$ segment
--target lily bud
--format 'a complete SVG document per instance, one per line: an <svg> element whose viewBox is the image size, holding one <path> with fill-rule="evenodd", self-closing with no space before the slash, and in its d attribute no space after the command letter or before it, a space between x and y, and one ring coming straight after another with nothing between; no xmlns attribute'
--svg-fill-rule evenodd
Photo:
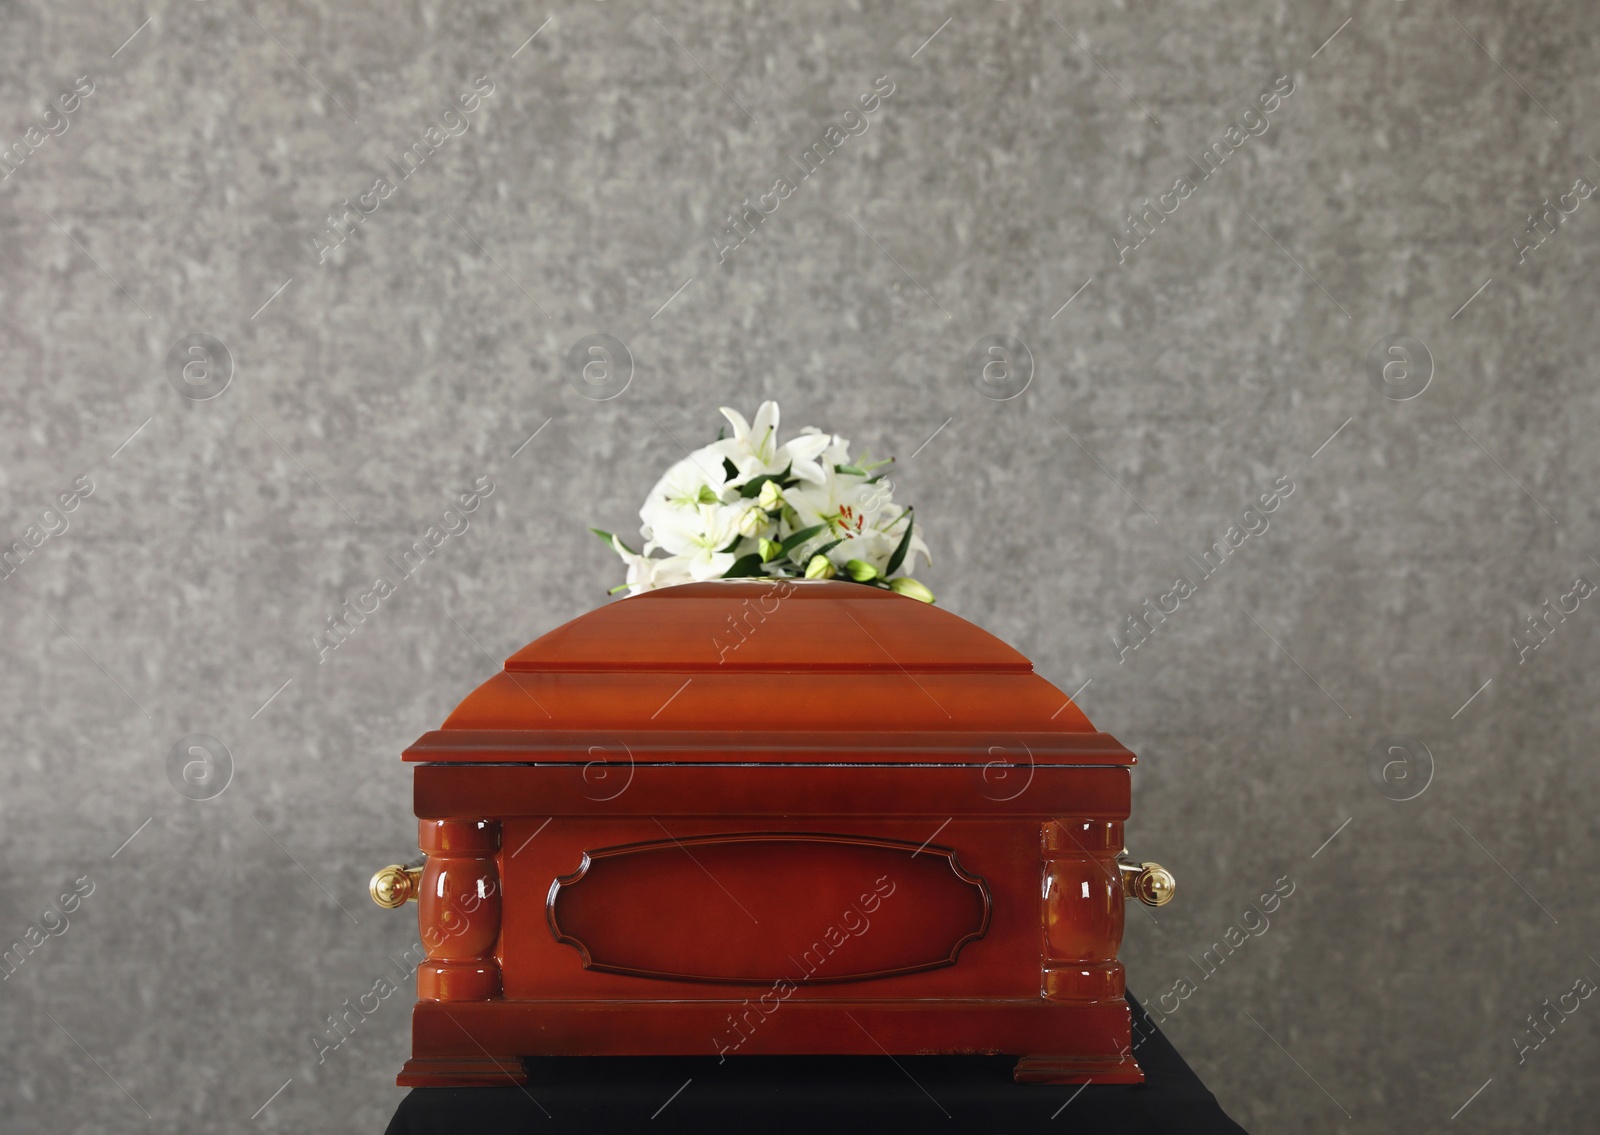
<svg viewBox="0 0 1600 1135"><path fill-rule="evenodd" d="M879 573L877 569L864 561L857 559L850 559L845 566L846 571L854 581L863 583L868 582L878 577Z"/></svg>
<svg viewBox="0 0 1600 1135"><path fill-rule="evenodd" d="M720 502L720 498L718 494L707 485L702 485L697 495L697 502L701 504L716 504Z"/></svg>
<svg viewBox="0 0 1600 1135"><path fill-rule="evenodd" d="M758 505L762 510L770 512L779 508L783 500L782 492L776 481L768 480L763 483L758 496Z"/></svg>
<svg viewBox="0 0 1600 1135"><path fill-rule="evenodd" d="M809 580L823 580L835 578L836 571L833 565L826 555L818 554L813 556L807 565L805 572L805 578Z"/></svg>
<svg viewBox="0 0 1600 1135"><path fill-rule="evenodd" d="M892 590L899 594L930 604L934 603L935 597L931 590L920 582L911 577L900 577L890 581L889 585Z"/></svg>
<svg viewBox="0 0 1600 1135"><path fill-rule="evenodd" d="M741 535L748 537L755 536L767 520L765 514L758 509L752 508L745 511L739 519L738 529Z"/></svg>
<svg viewBox="0 0 1600 1135"><path fill-rule="evenodd" d="M760 556L763 563L768 563L780 554L781 546L776 542L766 538L761 538L758 543Z"/></svg>

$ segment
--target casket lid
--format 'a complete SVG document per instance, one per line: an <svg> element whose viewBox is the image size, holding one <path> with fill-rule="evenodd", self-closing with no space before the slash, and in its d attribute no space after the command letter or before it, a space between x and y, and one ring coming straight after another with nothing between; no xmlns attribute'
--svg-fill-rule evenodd
<svg viewBox="0 0 1600 1135"><path fill-rule="evenodd" d="M676 586L613 602L545 634L507 659L505 668L462 701L439 730L423 735L404 755L417 762L561 763L590 761L594 753L624 750L636 761L674 763L829 763L1130 765L1134 756L1108 735L1097 732L1069 697L1035 673L1029 660L991 634L946 611L885 590L840 582L733 580Z"/></svg>

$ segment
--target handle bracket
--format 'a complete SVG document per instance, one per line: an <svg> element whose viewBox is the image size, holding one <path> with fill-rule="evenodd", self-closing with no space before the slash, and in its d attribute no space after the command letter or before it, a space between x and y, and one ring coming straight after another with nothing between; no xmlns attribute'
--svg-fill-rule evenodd
<svg viewBox="0 0 1600 1135"><path fill-rule="evenodd" d="M409 902L416 902L420 893L425 856L409 864L392 864L384 867L374 874L369 883L369 894L377 905L386 909L397 909Z"/></svg>
<svg viewBox="0 0 1600 1135"><path fill-rule="evenodd" d="M1119 860L1118 864L1123 892L1126 898L1135 899L1149 906L1156 907L1163 906L1173 899L1176 888L1176 879L1170 871L1155 862L1135 863Z"/></svg>

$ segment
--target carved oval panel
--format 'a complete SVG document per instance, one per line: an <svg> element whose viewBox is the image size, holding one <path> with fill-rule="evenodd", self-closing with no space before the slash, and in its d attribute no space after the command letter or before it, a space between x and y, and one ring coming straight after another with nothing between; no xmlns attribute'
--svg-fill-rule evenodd
<svg viewBox="0 0 1600 1135"><path fill-rule="evenodd" d="M587 851L577 871L552 883L547 902L547 918L554 937L578 950L586 968L653 978L730 984L825 983L871 980L954 964L962 948L988 931L992 903L986 882L964 871L951 850L880 839L809 833L743 833L654 841Z"/></svg>

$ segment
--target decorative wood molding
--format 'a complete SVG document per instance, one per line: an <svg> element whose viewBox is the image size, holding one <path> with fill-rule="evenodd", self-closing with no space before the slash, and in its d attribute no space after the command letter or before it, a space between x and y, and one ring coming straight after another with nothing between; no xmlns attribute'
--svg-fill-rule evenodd
<svg viewBox="0 0 1600 1135"><path fill-rule="evenodd" d="M993 911L988 883L964 870L951 849L884 839L824 833L745 832L652 841L586 851L577 870L552 882L545 907L552 936L577 951L585 968L654 979L733 985L814 984L869 981L954 965L963 948L987 933Z"/></svg>

